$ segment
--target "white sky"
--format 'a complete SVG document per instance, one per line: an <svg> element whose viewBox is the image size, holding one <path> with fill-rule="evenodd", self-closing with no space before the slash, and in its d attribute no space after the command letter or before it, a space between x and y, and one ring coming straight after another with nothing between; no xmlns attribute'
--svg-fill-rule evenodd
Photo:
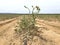
<svg viewBox="0 0 60 45"><path fill-rule="evenodd" d="M36 5L40 7L41 9L40 13L60 13L60 0L0 0L0 13L29 13L27 9L24 8L24 4L25 5L30 8L31 11L32 9L31 5L32 7L32 5L36 6Z"/></svg>

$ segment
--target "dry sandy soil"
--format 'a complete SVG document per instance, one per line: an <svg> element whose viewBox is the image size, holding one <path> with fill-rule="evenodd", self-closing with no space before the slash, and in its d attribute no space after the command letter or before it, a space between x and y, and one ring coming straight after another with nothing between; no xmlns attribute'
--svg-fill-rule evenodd
<svg viewBox="0 0 60 45"><path fill-rule="evenodd" d="M32 41L28 41L27 44L27 45L31 45L29 44L34 45L60 45L60 22L58 21L49 21L45 20L41 19L43 20L39 19L36 19L36 26L40 27L39 28L38 31L40 32L38 33L40 36L40 38L36 36L35 35ZM16 36L15 33L14 29L16 28L17 24L17 23L19 20L19 18L14 18L12 19L7 20L3 21L0 21L0 45L23 45L23 41L19 38L21 37L17 38L14 36ZM31 42L32 42L32 43L31 44Z"/></svg>

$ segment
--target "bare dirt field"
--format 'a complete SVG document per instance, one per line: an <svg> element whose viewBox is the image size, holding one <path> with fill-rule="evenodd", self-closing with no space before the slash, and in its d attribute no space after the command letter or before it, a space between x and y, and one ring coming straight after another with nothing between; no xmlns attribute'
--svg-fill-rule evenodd
<svg viewBox="0 0 60 45"><path fill-rule="evenodd" d="M34 36L33 40L32 41L28 41L27 44L28 45L60 45L60 21L56 20L58 21L50 21L42 19L40 19L36 18L36 24L35 25L40 28L38 29L39 33L36 33L41 37ZM19 20L20 17L17 18L7 19L3 21L0 21L0 45L23 45L23 43L22 39L19 39L23 37L19 37L19 36L15 34L15 29L18 24L16 23L20 21ZM32 43L31 44L31 42L32 42Z"/></svg>

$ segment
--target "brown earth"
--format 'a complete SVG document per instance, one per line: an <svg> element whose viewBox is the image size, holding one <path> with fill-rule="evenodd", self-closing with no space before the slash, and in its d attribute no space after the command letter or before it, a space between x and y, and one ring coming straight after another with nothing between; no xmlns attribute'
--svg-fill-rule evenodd
<svg viewBox="0 0 60 45"><path fill-rule="evenodd" d="M58 21L50 21L38 19L36 19L36 26L39 27L38 31L40 32L38 33L40 36L41 37L34 36L33 40L32 41L28 41L27 44L30 45L30 44L33 45L60 45L60 22ZM19 20L19 18L15 18L7 20L1 22L0 25L0 45L23 45L23 43L22 39L19 39L22 37L16 38L18 37L15 33L15 29L17 25L17 23ZM32 43L31 44L31 42L32 42Z"/></svg>

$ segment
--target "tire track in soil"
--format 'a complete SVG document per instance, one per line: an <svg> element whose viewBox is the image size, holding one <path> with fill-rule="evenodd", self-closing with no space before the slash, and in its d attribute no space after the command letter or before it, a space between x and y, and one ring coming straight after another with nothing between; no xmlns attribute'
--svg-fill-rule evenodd
<svg viewBox="0 0 60 45"><path fill-rule="evenodd" d="M15 29L17 21L18 20L13 18L12 20L8 22L8 21L5 23L3 23L4 25L0 27L0 31L1 29L0 34L0 45L9 45L9 39L10 41L12 37L13 38L14 29Z"/></svg>
<svg viewBox="0 0 60 45"><path fill-rule="evenodd" d="M36 25L40 27L45 27L45 28L53 31L59 34L60 34L60 22L54 22L56 23L47 21L44 20L36 19Z"/></svg>
<svg viewBox="0 0 60 45"><path fill-rule="evenodd" d="M55 27L58 26L56 24L55 25L50 23L50 22L47 22L45 20L40 20L40 19L36 20L37 23L36 26L40 27L39 31L40 30L40 32L42 32L42 33L39 33L40 37L42 37L42 39L45 39L43 40L42 44L43 44L43 42L45 42L44 45L60 45L60 34L59 34L60 32L58 30L60 30L60 28ZM44 28L41 30L41 28ZM57 31L56 33L55 31ZM56 23L59 24L59 23ZM46 41L43 41L46 40ZM46 28L46 29L45 29ZM46 42L47 41L47 42Z"/></svg>

